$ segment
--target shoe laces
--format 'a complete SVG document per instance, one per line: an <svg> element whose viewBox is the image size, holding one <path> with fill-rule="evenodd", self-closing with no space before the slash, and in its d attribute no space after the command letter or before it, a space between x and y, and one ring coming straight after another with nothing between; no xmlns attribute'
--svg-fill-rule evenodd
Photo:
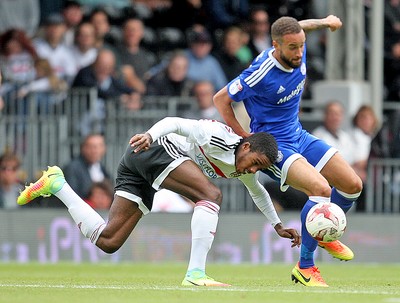
<svg viewBox="0 0 400 303"><path fill-rule="evenodd" d="M314 278L320 282L324 282L325 283L320 274L320 272L318 268L319 267L314 266L310 268L311 270L311 274Z"/></svg>

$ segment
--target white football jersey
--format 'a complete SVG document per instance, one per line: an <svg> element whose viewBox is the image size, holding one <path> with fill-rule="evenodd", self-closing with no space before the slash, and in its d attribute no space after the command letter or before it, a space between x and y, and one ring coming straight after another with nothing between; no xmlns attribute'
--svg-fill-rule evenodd
<svg viewBox="0 0 400 303"><path fill-rule="evenodd" d="M167 117L155 124L148 132L152 137L154 141L158 140L158 143L164 147L168 153L174 153L173 147L177 148L193 160L207 177L213 179L221 177L226 178L238 178L246 187L254 202L273 225L281 222L277 214L267 191L259 182L256 174L241 174L236 171L235 160L235 149L239 145L242 138L233 132L230 127L220 122L213 120L195 120L171 117ZM175 158L175 154L170 155Z"/></svg>

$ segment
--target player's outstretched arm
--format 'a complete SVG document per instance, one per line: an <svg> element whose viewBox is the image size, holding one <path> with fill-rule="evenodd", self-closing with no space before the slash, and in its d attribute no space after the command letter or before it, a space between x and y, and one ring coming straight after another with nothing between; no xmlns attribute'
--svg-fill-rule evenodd
<svg viewBox="0 0 400 303"><path fill-rule="evenodd" d="M154 124L146 133L138 134L134 135L129 141L130 146L134 149L134 152L138 152L142 150L146 150L150 148L151 143L155 141L162 136L172 133L176 133L183 136L188 137L194 129L198 128L198 120L179 118L181 117L166 117Z"/></svg>
<svg viewBox="0 0 400 303"><path fill-rule="evenodd" d="M319 29L328 28L332 31L334 31L340 28L341 28L342 24L341 20L336 16L332 15L330 15L325 18L319 19L308 19L299 21L300 26L301 26L304 31L311 31Z"/></svg>
<svg viewBox="0 0 400 303"><path fill-rule="evenodd" d="M286 238L292 239L292 243L291 247L295 247L295 246L299 247L301 243L301 237L297 231L296 229L288 228L284 228L282 224L283 223L279 223L274 226L274 227L279 236Z"/></svg>
<svg viewBox="0 0 400 303"><path fill-rule="evenodd" d="M239 179L246 187L248 191L254 202L260 210L266 217L269 222L274 226L274 228L280 237L287 238L292 240L292 247L299 246L301 243L301 238L297 230L290 228L284 228L282 223L277 213L270 196L268 192L259 182L254 174L248 174L246 175L242 175Z"/></svg>
<svg viewBox="0 0 400 303"><path fill-rule="evenodd" d="M229 96L227 87L225 86L219 91L214 95L213 100L214 104L221 116L224 120L226 124L232 128L236 134L245 138L250 136L251 134L245 131L237 119L234 112L231 104L233 101Z"/></svg>

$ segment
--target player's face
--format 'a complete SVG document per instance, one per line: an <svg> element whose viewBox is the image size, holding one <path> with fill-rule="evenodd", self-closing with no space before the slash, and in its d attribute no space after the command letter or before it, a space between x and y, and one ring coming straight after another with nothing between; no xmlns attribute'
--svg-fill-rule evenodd
<svg viewBox="0 0 400 303"><path fill-rule="evenodd" d="M257 171L266 169L272 165L271 161L263 154L256 152L251 151L249 143L244 143L238 151L236 155L236 170L238 173L245 174L250 173L255 174Z"/></svg>
<svg viewBox="0 0 400 303"><path fill-rule="evenodd" d="M301 66L304 48L305 40L305 36L304 31L299 32L301 33L295 34L288 34L282 37L281 41L274 41L274 46L276 50L276 56L278 60L284 67L289 68L297 68Z"/></svg>

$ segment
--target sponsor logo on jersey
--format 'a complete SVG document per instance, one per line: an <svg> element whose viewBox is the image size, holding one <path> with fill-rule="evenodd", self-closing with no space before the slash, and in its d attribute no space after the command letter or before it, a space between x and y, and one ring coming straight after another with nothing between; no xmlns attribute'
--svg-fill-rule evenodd
<svg viewBox="0 0 400 303"><path fill-rule="evenodd" d="M277 103L277 104L281 104L286 102L293 98L294 97L300 94L301 94L302 91L304 87L305 81L305 79L303 79L291 93L280 99Z"/></svg>
<svg viewBox="0 0 400 303"><path fill-rule="evenodd" d="M279 149L277 158L276 162L278 163L282 161L283 159L283 154Z"/></svg>
<svg viewBox="0 0 400 303"><path fill-rule="evenodd" d="M240 82L240 79L235 80L233 83L230 84L229 89L229 93L232 95L234 95L240 91L244 90L243 89L243 87Z"/></svg>
<svg viewBox="0 0 400 303"><path fill-rule="evenodd" d="M279 94L283 93L286 89L281 85L280 84L279 90L278 88L277 94Z"/></svg>
<svg viewBox="0 0 400 303"><path fill-rule="evenodd" d="M209 166L209 165L205 159L204 158L202 154L197 154L196 157L196 161L198 164L200 168L206 176L212 179L214 179L218 178L218 176L213 168Z"/></svg>

